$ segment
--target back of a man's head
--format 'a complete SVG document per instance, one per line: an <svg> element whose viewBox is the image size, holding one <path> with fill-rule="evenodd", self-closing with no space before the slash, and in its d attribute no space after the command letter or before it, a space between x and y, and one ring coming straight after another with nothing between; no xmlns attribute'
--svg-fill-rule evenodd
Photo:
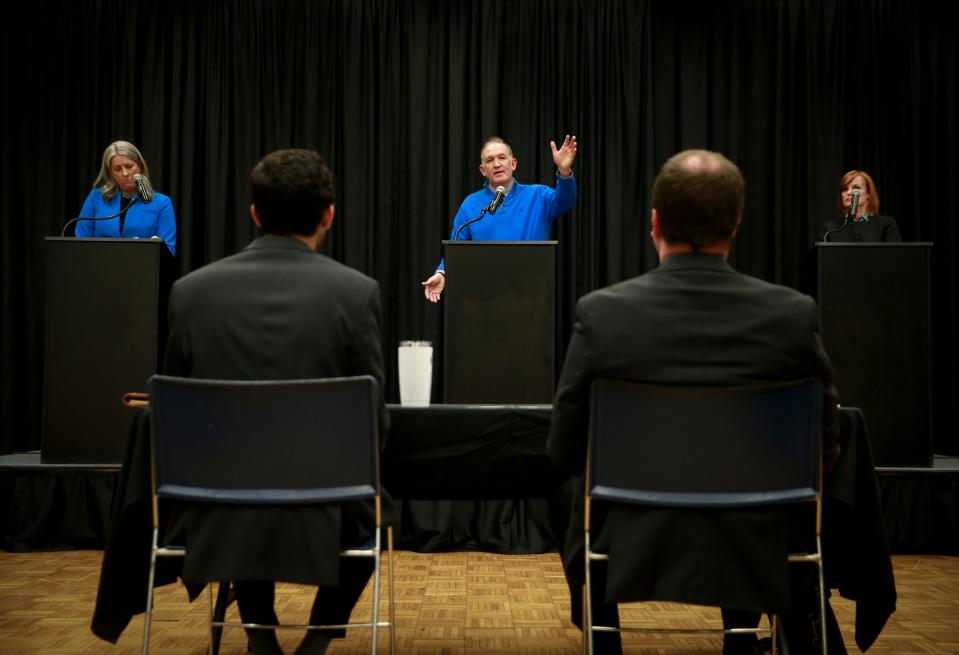
<svg viewBox="0 0 959 655"><path fill-rule="evenodd" d="M674 155L664 164L653 185L652 204L658 215L662 236L669 243L686 243L695 250L723 243L731 239L743 210L745 182L738 167L720 153L703 150L687 150Z"/></svg>
<svg viewBox="0 0 959 655"><path fill-rule="evenodd" d="M302 149L286 149L272 152L257 163L250 174L251 202L256 208L262 231L266 234L289 236L293 235L308 236L314 233L328 207L335 202L336 186L335 177L318 152Z"/></svg>

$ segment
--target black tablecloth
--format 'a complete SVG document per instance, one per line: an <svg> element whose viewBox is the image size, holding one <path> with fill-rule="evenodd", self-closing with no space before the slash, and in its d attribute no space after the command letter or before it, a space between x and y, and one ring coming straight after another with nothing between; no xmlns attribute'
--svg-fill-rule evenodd
<svg viewBox="0 0 959 655"><path fill-rule="evenodd" d="M426 408L390 406L392 430L381 465L383 484L398 504L400 515L396 543L398 548L423 552L474 550L499 553L540 553L555 550L556 544L549 527L546 497L562 478L543 450L551 416L550 405L512 406L436 405Z"/></svg>
<svg viewBox="0 0 959 655"><path fill-rule="evenodd" d="M403 500L399 547L434 551L471 548L513 553L516 541L540 542L551 549L556 540L549 533L545 499L563 477L551 466L544 448L551 411L550 406L434 406L427 408L390 407L393 428L380 464L383 484L395 500ZM824 558L830 587L837 588L841 595L857 601L856 642L863 651L870 646L895 608L896 594L865 423L859 409L844 408L840 414L843 453L824 490ZM133 615L144 610L150 536L148 426L141 413L135 421L114 502L92 629L97 635L114 642ZM159 581L172 581L176 569L160 570Z"/></svg>
<svg viewBox="0 0 959 655"><path fill-rule="evenodd" d="M391 433L381 464L383 484L395 499L507 499L544 497L563 477L552 465L544 449L552 412L551 405L505 406L481 405L439 405L417 408L390 405Z"/></svg>
<svg viewBox="0 0 959 655"><path fill-rule="evenodd" d="M838 590L842 597L856 601L856 617L855 640L860 649L864 651L875 641L890 615L895 611L897 598L890 554L883 518L867 428L863 414L858 408L842 408L839 415L841 456L833 470L824 482L822 539L827 586Z"/></svg>

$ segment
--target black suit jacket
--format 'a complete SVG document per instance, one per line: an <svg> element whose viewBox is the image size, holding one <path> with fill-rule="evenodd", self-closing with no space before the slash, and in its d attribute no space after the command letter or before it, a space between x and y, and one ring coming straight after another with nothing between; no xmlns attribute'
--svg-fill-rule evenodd
<svg viewBox="0 0 959 655"><path fill-rule="evenodd" d="M827 221L820 230L819 240L823 241L828 231L828 242L901 242L902 238L895 220L891 216L877 215L865 217L858 222L851 222L842 228L842 220Z"/></svg>
<svg viewBox="0 0 959 655"><path fill-rule="evenodd" d="M822 378L827 394L824 428L824 450L837 449L836 392L832 385L833 371L817 332L817 313L814 299L793 290L738 273L717 255L679 254L669 257L652 272L585 295L577 304L574 330L556 392L548 450L555 463L570 473L581 474L585 462L590 388L593 379L605 377L657 384L696 385L750 385L814 377Z"/></svg>
<svg viewBox="0 0 959 655"><path fill-rule="evenodd" d="M165 354L164 371L170 375L217 379L301 379L370 374L383 386L384 366L380 336L380 293L377 281L314 251L296 239L266 235L249 244L243 251L197 270L174 283L169 305L169 338Z"/></svg>
<svg viewBox="0 0 959 655"><path fill-rule="evenodd" d="M738 273L719 256L677 253L649 273L588 294L577 303L575 326L558 386L547 449L554 463L577 478L572 485L577 497L570 501L570 521L561 550L573 597L573 620L578 620L577 586L582 578L582 474L586 460L590 387L594 379L604 377L659 384L719 386L760 384L810 377L822 378L827 394L824 407L824 451L838 454L837 402L832 369L818 335L815 301L801 293ZM604 525L602 511L594 507L594 523L603 526L593 537L597 546L610 548L608 600L676 600L743 609L758 609L755 597L741 596L731 574L774 568L778 571L777 593L785 603L788 590L785 559L772 559L768 556L785 550L786 522L761 512L744 514L733 522L732 533L751 523L766 524L771 543L747 543L723 553L702 536L730 532L729 525L715 525L712 513L646 510L630 507L612 508ZM675 560L677 552L683 557L673 578L662 575L664 558Z"/></svg>
<svg viewBox="0 0 959 655"><path fill-rule="evenodd" d="M384 363L382 353L380 295L378 282L319 253L294 238L264 235L239 253L203 267L174 283L169 304L169 337L165 353L164 373L195 378L260 380L301 379L372 375L380 385L380 447L387 438L388 417L383 399ZM338 568L335 558L316 557L317 550L334 553L367 537L371 526L371 504L343 504L342 522L340 508L303 506L282 508L247 507L229 511L199 507L177 514L176 531L186 530L189 554L184 564L184 579L199 581L234 579L282 580L315 584L337 584ZM238 547L225 554L215 546L224 534L234 535Z"/></svg>

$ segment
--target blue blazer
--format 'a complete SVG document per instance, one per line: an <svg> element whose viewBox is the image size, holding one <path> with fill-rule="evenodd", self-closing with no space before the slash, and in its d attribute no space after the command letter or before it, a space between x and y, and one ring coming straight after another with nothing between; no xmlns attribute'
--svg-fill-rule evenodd
<svg viewBox="0 0 959 655"><path fill-rule="evenodd" d="M150 238L156 235L164 241L172 255L176 256L176 223L171 198L161 193L155 191L153 199L148 203L137 200L125 214L122 234L118 218L100 221L78 220L74 233L76 237L134 238ZM110 201L106 201L99 188L93 188L87 198L80 212L80 217L102 217L119 213L121 197L118 192Z"/></svg>

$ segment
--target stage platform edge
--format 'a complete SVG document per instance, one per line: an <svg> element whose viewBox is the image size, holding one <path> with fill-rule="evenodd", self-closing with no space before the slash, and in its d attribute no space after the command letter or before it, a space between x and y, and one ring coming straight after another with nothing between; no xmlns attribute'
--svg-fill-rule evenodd
<svg viewBox="0 0 959 655"><path fill-rule="evenodd" d="M102 548L106 541L113 490L121 467L119 463L71 464L42 464L39 450L0 456L0 534L4 550L17 552L90 548ZM932 467L876 467L884 519L891 552L895 554L924 553L959 555L959 457L935 455ZM432 543L429 550L435 551L443 545ZM483 545L482 535L476 535L476 544Z"/></svg>

